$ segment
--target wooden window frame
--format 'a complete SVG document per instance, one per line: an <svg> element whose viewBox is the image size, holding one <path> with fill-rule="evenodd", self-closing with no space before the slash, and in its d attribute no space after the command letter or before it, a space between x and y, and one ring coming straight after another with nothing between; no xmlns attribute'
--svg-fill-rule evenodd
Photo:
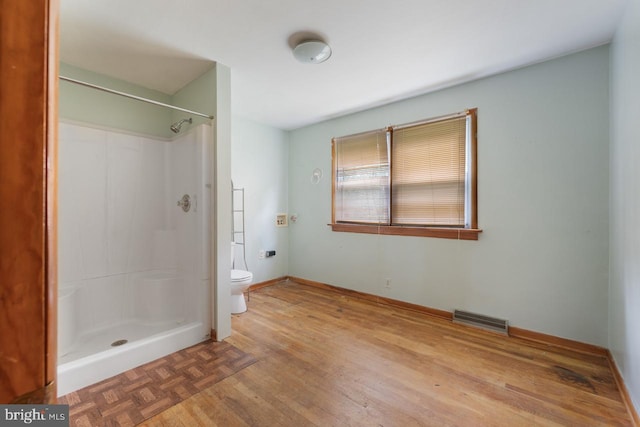
<svg viewBox="0 0 640 427"><path fill-rule="evenodd" d="M469 151L471 169L469 174L470 208L470 227L446 227L424 226L390 225L347 223L336 223L335 201L336 193L336 153L335 140L332 140L332 210L330 226L334 232L343 232L424 237L440 238L464 240L477 240L482 230L478 228L477 211L478 200L477 193L477 108L472 108L463 113L471 118L470 144ZM420 122L424 123L442 120L447 117L440 117Z"/></svg>

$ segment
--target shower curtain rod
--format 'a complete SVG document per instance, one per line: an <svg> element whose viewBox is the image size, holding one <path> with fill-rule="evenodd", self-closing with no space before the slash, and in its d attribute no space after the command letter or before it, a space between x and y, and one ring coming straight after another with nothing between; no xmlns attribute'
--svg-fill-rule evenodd
<svg viewBox="0 0 640 427"><path fill-rule="evenodd" d="M65 81L88 87L102 91L137 100L172 109L195 115L209 119L213 120L214 116L209 115L195 111L175 106L157 101L145 98L111 89L89 83L71 78L60 75L58 79Z"/></svg>

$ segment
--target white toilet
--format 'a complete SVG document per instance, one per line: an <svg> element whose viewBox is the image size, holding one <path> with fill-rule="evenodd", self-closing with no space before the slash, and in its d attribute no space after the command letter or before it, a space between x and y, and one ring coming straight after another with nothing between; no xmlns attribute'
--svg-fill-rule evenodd
<svg viewBox="0 0 640 427"><path fill-rule="evenodd" d="M247 309L244 293L249 287L252 282L253 275L250 271L232 269L235 256L234 248L235 244L233 241L231 244L231 268L232 266L231 275L231 314L239 314L245 312Z"/></svg>

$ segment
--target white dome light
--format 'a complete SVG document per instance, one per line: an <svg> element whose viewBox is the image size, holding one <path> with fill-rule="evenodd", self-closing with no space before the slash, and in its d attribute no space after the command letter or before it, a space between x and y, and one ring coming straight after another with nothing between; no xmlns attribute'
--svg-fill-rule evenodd
<svg viewBox="0 0 640 427"><path fill-rule="evenodd" d="M316 40L311 40L302 42L296 46L293 50L294 57L299 61L303 63L314 64L322 63L330 57L332 52L330 47L324 42Z"/></svg>

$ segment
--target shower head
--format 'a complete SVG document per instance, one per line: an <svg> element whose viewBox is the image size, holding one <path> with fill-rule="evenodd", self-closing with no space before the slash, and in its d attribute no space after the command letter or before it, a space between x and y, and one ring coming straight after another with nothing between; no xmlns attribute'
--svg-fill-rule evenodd
<svg viewBox="0 0 640 427"><path fill-rule="evenodd" d="M183 123L188 122L190 125L192 122L192 118L187 118L189 119L183 119L171 125L170 128L174 133L179 133L183 124Z"/></svg>

